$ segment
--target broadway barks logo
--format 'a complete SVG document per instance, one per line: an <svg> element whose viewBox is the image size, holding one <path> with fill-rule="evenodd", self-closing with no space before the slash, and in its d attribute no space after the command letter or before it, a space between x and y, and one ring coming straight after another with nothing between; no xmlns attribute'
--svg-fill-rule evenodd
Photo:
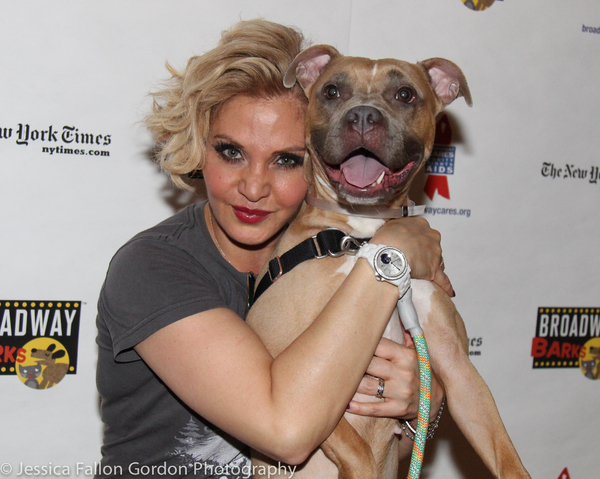
<svg viewBox="0 0 600 479"><path fill-rule="evenodd" d="M68 374L75 374L77 369L77 353L81 306L80 301L42 301L4 300L0 303L0 375L16 375L24 385L34 389L48 389L59 383Z"/></svg>
<svg viewBox="0 0 600 479"><path fill-rule="evenodd" d="M600 379L600 308L584 307L542 307L538 309L536 331L536 336L532 339L533 369L564 368L579 368L586 378L593 379Z"/></svg>

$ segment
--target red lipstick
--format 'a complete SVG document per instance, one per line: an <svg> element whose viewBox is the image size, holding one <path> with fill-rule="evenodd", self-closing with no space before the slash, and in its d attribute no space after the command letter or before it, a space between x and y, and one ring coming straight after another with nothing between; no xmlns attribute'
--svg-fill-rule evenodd
<svg viewBox="0 0 600 479"><path fill-rule="evenodd" d="M241 206L232 206L234 213L238 219L242 222L249 224L255 224L259 223L268 217L272 212L258 209L252 209Z"/></svg>

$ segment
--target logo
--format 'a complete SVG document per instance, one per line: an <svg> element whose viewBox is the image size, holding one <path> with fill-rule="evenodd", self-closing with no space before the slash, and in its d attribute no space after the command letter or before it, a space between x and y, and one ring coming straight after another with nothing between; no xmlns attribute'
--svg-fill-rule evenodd
<svg viewBox="0 0 600 479"><path fill-rule="evenodd" d="M582 32L587 33L600 34L600 27L592 27L584 25L582 25Z"/></svg>
<svg viewBox="0 0 600 479"><path fill-rule="evenodd" d="M17 146L27 146L40 144L42 153L53 155L59 155L66 154L71 155L110 156L110 152L104 149L97 149L108 147L111 143L111 135L85 132L72 125L66 125L61 128L57 128L52 125L41 128L25 123L19 123L13 127L0 126L0 140L14 140Z"/></svg>
<svg viewBox="0 0 600 479"><path fill-rule="evenodd" d="M570 479L570 476L567 468L566 466L558 477L557 479Z"/></svg>
<svg viewBox="0 0 600 479"><path fill-rule="evenodd" d="M600 308L590 308L562 307L556 308L542 307L538 309L536 331L536 335L533 339L531 353L534 369L579 368L588 379L600 379Z"/></svg>
<svg viewBox="0 0 600 479"><path fill-rule="evenodd" d="M25 301L5 300L0 302L0 375L16 375L24 385L33 389L47 389L56 385L68 374L75 374L77 369L77 354L81 303L77 301Z"/></svg>
<svg viewBox="0 0 600 479"><path fill-rule="evenodd" d="M452 140L452 129L448 117L444 114L438 121L436 125L436 133L432 152L425 166L425 174L428 174L423 188L425 193L431 201L433 200L436 194L446 199L450 200L450 190L448 182L448 176L454 174L455 168L456 148L451 146ZM470 217L471 213L471 209L445 208L427 206L425 210L425 214L440 215L449 215Z"/></svg>
<svg viewBox="0 0 600 479"><path fill-rule="evenodd" d="M589 379L600 379L600 336L589 340L582 348L580 356L580 368L585 377Z"/></svg>
<svg viewBox="0 0 600 479"><path fill-rule="evenodd" d="M479 338L469 338L469 355L472 356L481 356L482 354L481 347L483 342L483 338L481 337L477 337Z"/></svg>
<svg viewBox="0 0 600 479"><path fill-rule="evenodd" d="M480 11L485 10L492 6L493 5L495 0L461 0L464 5L470 9L476 11Z"/></svg>
<svg viewBox="0 0 600 479"><path fill-rule="evenodd" d="M548 162L542 162L541 176L553 179L575 179L587 181L589 183L594 184L598 184L598 180L600 177L600 168L597 166L592 166L588 169L579 167L573 164L565 164L564 167L557 167L554 163Z"/></svg>
<svg viewBox="0 0 600 479"><path fill-rule="evenodd" d="M431 201L437 192L446 199L450 199L450 195L447 175L453 175L456 148L450 145L452 141L452 130L447 115L444 114L436 124L436 133L434 141L434 146L431 155L426 164L425 168L425 172L429 174L426 181L424 190Z"/></svg>

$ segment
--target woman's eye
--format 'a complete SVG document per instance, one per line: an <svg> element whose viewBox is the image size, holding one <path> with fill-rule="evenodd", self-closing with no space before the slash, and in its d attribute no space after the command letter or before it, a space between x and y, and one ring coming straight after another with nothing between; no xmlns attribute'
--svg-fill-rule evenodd
<svg viewBox="0 0 600 479"><path fill-rule="evenodd" d="M324 94L326 98L331 99L339 98L340 94L338 88L334 85L326 85L324 89Z"/></svg>
<svg viewBox="0 0 600 479"><path fill-rule="evenodd" d="M303 165L303 157L296 155L290 154L280 156L277 160L277 165L287 168L292 168Z"/></svg>
<svg viewBox="0 0 600 479"><path fill-rule="evenodd" d="M399 89L395 96L397 100L401 101L405 103L409 103L412 102L415 97L414 93L411 89L407 87L402 87L404 88Z"/></svg>
<svg viewBox="0 0 600 479"><path fill-rule="evenodd" d="M232 145L224 144L218 144L214 146L214 147L217 152L224 158L228 160L237 160L242 158L242 155L239 149Z"/></svg>

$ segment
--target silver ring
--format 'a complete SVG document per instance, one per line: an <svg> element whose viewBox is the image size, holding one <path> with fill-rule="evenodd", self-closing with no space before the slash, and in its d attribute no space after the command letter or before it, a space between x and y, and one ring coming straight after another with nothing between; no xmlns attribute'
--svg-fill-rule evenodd
<svg viewBox="0 0 600 479"><path fill-rule="evenodd" d="M376 397L380 399L383 399L384 390L385 386L385 380L380 378L378 378L379 380L379 382L377 390Z"/></svg>

